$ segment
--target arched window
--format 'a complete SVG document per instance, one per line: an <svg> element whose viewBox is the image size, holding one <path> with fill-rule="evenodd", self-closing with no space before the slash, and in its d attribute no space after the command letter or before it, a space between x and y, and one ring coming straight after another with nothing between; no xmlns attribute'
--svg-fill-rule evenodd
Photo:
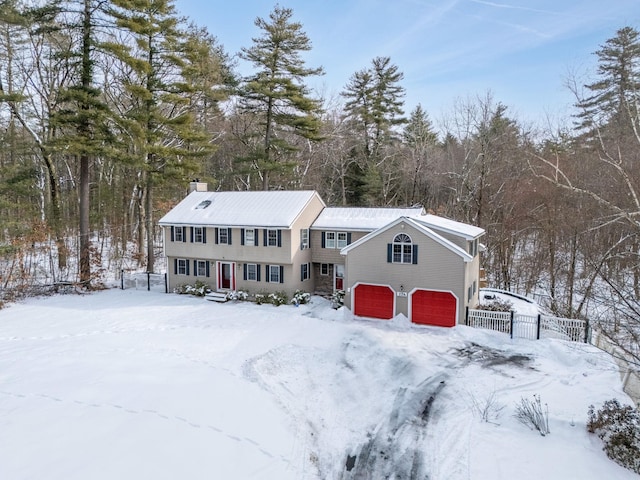
<svg viewBox="0 0 640 480"><path fill-rule="evenodd" d="M400 233L395 236L393 242L393 254L392 259L393 263L413 263L413 250L414 246L411 239L408 235L404 233Z"/></svg>

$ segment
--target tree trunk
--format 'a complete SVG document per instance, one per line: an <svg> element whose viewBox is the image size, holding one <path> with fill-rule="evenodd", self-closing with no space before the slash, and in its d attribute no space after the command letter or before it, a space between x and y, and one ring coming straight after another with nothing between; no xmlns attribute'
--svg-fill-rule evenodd
<svg viewBox="0 0 640 480"><path fill-rule="evenodd" d="M80 155L80 183L79 187L80 195L79 219L80 235L80 281L89 286L91 279L90 244L89 232L90 188L90 160L88 154L84 153ZM84 0L83 24L82 29L82 61L81 84L84 91L88 92L91 86L92 80L91 45L91 31L92 27L91 20L92 13L91 0ZM80 137L89 140L91 135L91 130L87 116L90 107L85 99L81 103L80 108L86 119L78 127Z"/></svg>
<svg viewBox="0 0 640 480"><path fill-rule="evenodd" d="M150 172L147 173L146 184L145 207L146 215L145 219L146 231L147 257L147 272L153 273L155 260L154 255L154 236L153 213L153 174ZM149 164L153 164L152 154L150 154Z"/></svg>
<svg viewBox="0 0 640 480"><path fill-rule="evenodd" d="M90 185L89 178L89 157L83 154L80 158L80 174L79 191L80 195L79 202L79 208L80 248L80 257L79 261L80 269L80 281L86 285L90 284L91 278L90 249L89 224L89 211L90 193L89 189Z"/></svg>

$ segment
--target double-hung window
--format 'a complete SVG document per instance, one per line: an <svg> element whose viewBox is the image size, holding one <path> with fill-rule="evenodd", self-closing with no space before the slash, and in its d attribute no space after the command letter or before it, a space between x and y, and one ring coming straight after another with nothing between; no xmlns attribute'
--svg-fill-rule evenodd
<svg viewBox="0 0 640 480"><path fill-rule="evenodd" d="M268 229L267 232L267 246L278 246L278 230L274 229Z"/></svg>
<svg viewBox="0 0 640 480"><path fill-rule="evenodd" d="M184 227L175 227L173 230L174 238L173 236L173 241L178 242L184 242Z"/></svg>
<svg viewBox="0 0 640 480"><path fill-rule="evenodd" d="M280 275L281 271L281 269L279 265L269 265L268 268L268 274L269 282L272 283L280 283L281 281Z"/></svg>
<svg viewBox="0 0 640 480"><path fill-rule="evenodd" d="M345 232L337 232L337 249L341 249L347 246L347 233Z"/></svg>
<svg viewBox="0 0 640 480"><path fill-rule="evenodd" d="M203 260L197 260L196 262L195 260L196 272L196 276L203 277L207 276L207 261Z"/></svg>
<svg viewBox="0 0 640 480"><path fill-rule="evenodd" d="M202 227L193 227L193 239L194 243L204 243L204 228Z"/></svg>
<svg viewBox="0 0 640 480"><path fill-rule="evenodd" d="M228 244L229 242L229 230L226 228L219 228L218 231L218 243L221 244Z"/></svg>
<svg viewBox="0 0 640 480"><path fill-rule="evenodd" d="M255 281L257 281L257 264L246 264L246 280Z"/></svg>
<svg viewBox="0 0 640 480"><path fill-rule="evenodd" d="M336 233L334 232L326 232L325 235L325 248L336 248Z"/></svg>
<svg viewBox="0 0 640 480"><path fill-rule="evenodd" d="M176 262L176 274L181 275L188 275L188 264L186 259L177 259Z"/></svg>
<svg viewBox="0 0 640 480"><path fill-rule="evenodd" d="M310 267L310 263L305 263L301 264L301 282L310 278L310 272L311 268Z"/></svg>
<svg viewBox="0 0 640 480"><path fill-rule="evenodd" d="M301 229L300 231L301 245L301 250L303 250L309 248L309 229Z"/></svg>
<svg viewBox="0 0 640 480"><path fill-rule="evenodd" d="M255 244L255 230L253 229L245 229L244 236L244 245L249 246L254 246Z"/></svg>

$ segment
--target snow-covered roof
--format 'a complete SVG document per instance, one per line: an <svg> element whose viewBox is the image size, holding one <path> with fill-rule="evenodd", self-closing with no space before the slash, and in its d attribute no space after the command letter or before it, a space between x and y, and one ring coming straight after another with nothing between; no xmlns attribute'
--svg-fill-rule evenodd
<svg viewBox="0 0 640 480"><path fill-rule="evenodd" d="M372 231L384 226L400 217L411 217L415 218L424 216L424 211L423 207L398 208L379 208L357 207L326 207L321 213L312 225L310 229L337 229L367 231Z"/></svg>
<svg viewBox="0 0 640 480"><path fill-rule="evenodd" d="M429 228L432 228L463 237L469 240L471 240L479 237L485 233L484 229L479 227L449 219L435 215L429 214L416 218L416 220Z"/></svg>
<svg viewBox="0 0 640 480"><path fill-rule="evenodd" d="M323 204L316 191L244 191L222 192L198 192L194 191L186 197L159 221L159 225L175 225L232 226L282 227L289 228L309 203L315 196Z"/></svg>
<svg viewBox="0 0 640 480"><path fill-rule="evenodd" d="M402 222L412 225L416 229L462 258L464 262L471 262L474 258L466 251L440 235L415 218L405 217L400 217L383 227L372 232L353 243L341 249L340 254L345 255L351 250L366 242L380 234L394 227Z"/></svg>

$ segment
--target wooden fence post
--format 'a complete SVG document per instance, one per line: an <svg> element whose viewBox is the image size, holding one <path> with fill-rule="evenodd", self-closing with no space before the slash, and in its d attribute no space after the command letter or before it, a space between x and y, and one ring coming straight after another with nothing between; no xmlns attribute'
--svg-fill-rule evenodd
<svg viewBox="0 0 640 480"><path fill-rule="evenodd" d="M470 307L466 306L465 313L465 325L469 326L469 308Z"/></svg>
<svg viewBox="0 0 640 480"><path fill-rule="evenodd" d="M145 272L147 273L147 290L150 291L150 273L149 271Z"/></svg>
<svg viewBox="0 0 640 480"><path fill-rule="evenodd" d="M541 327L541 314L539 313L537 317L537 332L536 339L538 340L540 339Z"/></svg>
<svg viewBox="0 0 640 480"><path fill-rule="evenodd" d="M124 269L121 269L121 289L124 290Z"/></svg>

